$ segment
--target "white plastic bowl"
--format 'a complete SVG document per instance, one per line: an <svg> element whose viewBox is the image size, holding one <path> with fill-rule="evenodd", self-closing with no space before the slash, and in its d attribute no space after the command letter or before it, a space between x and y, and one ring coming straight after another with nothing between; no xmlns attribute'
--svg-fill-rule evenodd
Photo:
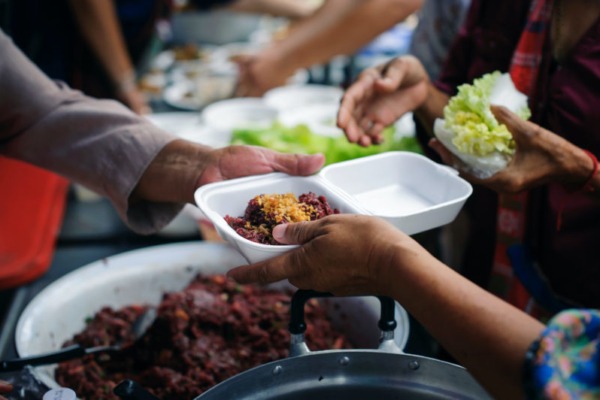
<svg viewBox="0 0 600 400"><path fill-rule="evenodd" d="M279 119L282 124L289 127L294 127L302 124L307 125L311 132L324 136L335 137L343 136L344 132L336 126L337 117L339 110L339 104L315 104L300 106L296 108L292 108L282 111Z"/></svg>
<svg viewBox="0 0 600 400"><path fill-rule="evenodd" d="M291 85L273 89L264 94L264 99L266 104L281 111L292 110L302 107L314 105L339 105L344 92L339 88L331 86L310 84L304 85Z"/></svg>
<svg viewBox="0 0 600 400"><path fill-rule="evenodd" d="M230 99L214 103L204 109L202 116L204 123L209 127L221 131L230 132L237 128L252 129L259 129L271 127L279 115L277 110L265 104L261 98L241 98L239 99Z"/></svg>
<svg viewBox="0 0 600 400"><path fill-rule="evenodd" d="M377 216L386 220L407 234L411 235L432 229L452 222L472 192L472 187L452 169L435 163L423 156L407 152L391 152L331 165L322 170L319 174L309 177L294 177L279 173L232 180L203 186L195 192L196 204L213 224L220 236L239 250L249 263L260 262L285 253L296 246L272 246L252 242L238 235L224 220L225 215L236 217L243 215L248 201L258 195L268 193L293 193L298 196L309 191L325 196L333 208L338 208L341 212Z"/></svg>

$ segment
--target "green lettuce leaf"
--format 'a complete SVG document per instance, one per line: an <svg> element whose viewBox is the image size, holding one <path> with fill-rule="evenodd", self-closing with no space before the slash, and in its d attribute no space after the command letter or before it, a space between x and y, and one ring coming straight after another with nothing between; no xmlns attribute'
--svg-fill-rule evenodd
<svg viewBox="0 0 600 400"><path fill-rule="evenodd" d="M497 152L509 155L514 154L515 144L511 134L505 125L498 123L490 108L491 104L505 105L523 119L527 119L532 115L527 105L527 97L516 90L509 75L496 71L474 80L473 85L465 84L458 87L458 94L450 99L449 103L444 109L445 127L453 131L456 135L451 141L460 152L471 155L484 156Z"/></svg>
<svg viewBox="0 0 600 400"><path fill-rule="evenodd" d="M234 130L231 142L232 145L254 145L269 148L284 153L310 154L323 153L326 157L326 165L390 151L409 151L421 153L420 147L415 137L403 137L399 139L394 137L395 127L387 127L383 133L385 141L381 144L365 148L349 142L344 136L333 138L312 133L307 126L301 125L291 128L286 127L279 123L275 123L271 128L258 130L246 129Z"/></svg>

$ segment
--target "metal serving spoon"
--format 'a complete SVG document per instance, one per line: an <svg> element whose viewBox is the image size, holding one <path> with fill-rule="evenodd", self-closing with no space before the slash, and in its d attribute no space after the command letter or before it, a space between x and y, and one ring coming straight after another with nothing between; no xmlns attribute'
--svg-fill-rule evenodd
<svg viewBox="0 0 600 400"><path fill-rule="evenodd" d="M28 365L34 366L41 365L45 365L62 362L82 357L89 354L112 352L116 352L122 350L125 343L121 341L111 346L102 346L86 348L78 344L61 349L55 352L12 360L0 361L0 372L17 371ZM142 338L147 330L152 324L156 318L156 308L150 306L140 317L136 319L132 325L132 331L135 337L135 343Z"/></svg>

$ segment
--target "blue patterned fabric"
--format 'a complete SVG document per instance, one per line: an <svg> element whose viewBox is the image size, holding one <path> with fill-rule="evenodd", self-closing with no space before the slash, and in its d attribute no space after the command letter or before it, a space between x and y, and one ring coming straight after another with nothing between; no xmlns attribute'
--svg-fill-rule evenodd
<svg viewBox="0 0 600 400"><path fill-rule="evenodd" d="M528 353L524 367L524 382L528 399L592 400L600 398L600 310L567 310L554 317L549 323L539 339L533 344Z"/></svg>

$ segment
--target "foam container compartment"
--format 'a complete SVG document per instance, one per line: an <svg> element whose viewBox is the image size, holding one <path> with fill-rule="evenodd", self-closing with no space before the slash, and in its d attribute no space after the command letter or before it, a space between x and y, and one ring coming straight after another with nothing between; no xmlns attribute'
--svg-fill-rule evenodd
<svg viewBox="0 0 600 400"><path fill-rule="evenodd" d="M326 197L332 208L338 208L343 215L348 213L377 216L389 222L405 233L411 235L445 225L453 221L472 192L472 186L460 177L456 171L448 167L435 163L423 156L408 152L390 152L327 166L317 175L307 177L295 177L280 173L237 179L206 185L196 190L195 199L198 206L212 222L220 236L235 247L249 263L263 261L284 253L297 246L272 246L252 242L238 235L224 220L225 215L242 216L249 200L260 194L285 193L292 192L297 196L310 191Z"/></svg>

